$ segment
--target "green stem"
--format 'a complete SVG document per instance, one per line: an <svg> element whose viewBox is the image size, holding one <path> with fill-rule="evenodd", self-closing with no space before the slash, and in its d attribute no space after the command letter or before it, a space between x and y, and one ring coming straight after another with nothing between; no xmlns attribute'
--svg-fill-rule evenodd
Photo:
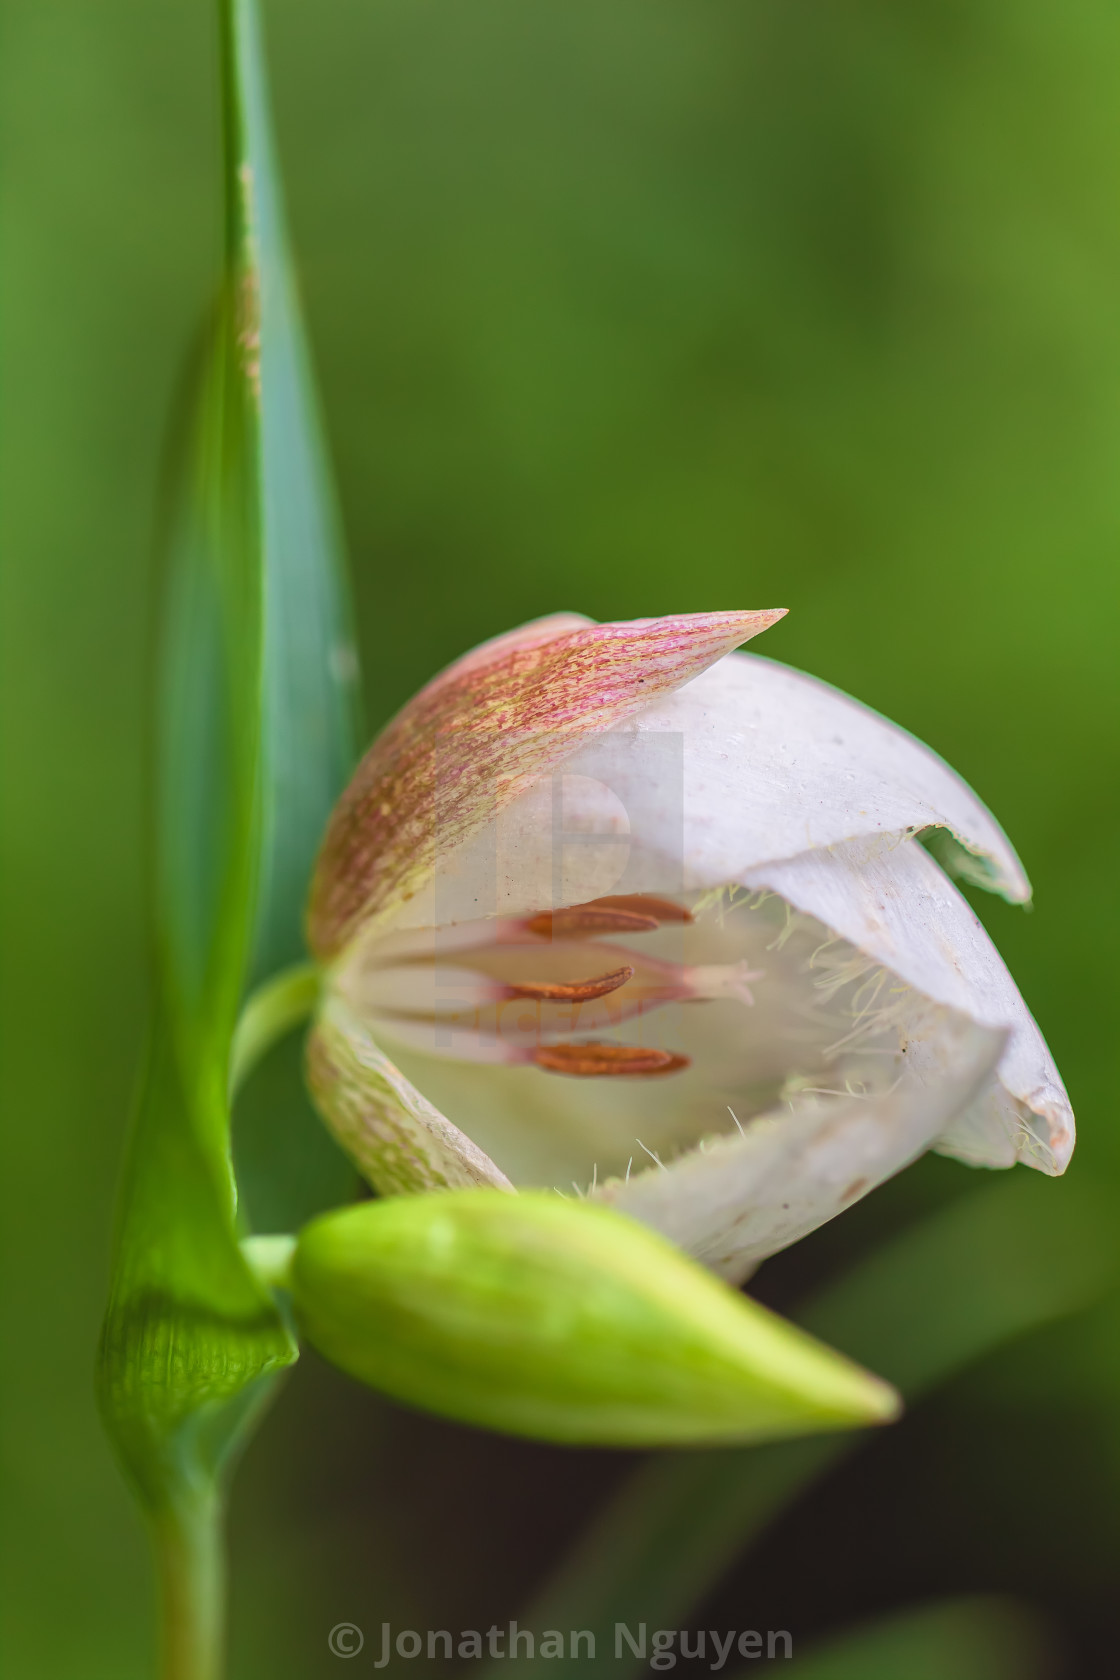
<svg viewBox="0 0 1120 1680"><path fill-rule="evenodd" d="M306 1019L314 1011L321 989L319 971L314 964L306 963L283 970L259 987L249 998L243 1008L234 1034L230 1056L230 1096L232 1100L249 1075L272 1046Z"/></svg>
<svg viewBox="0 0 1120 1680"><path fill-rule="evenodd" d="M224 1559L222 1498L218 1491L211 1489L197 1494L178 1508L157 1513L152 1525L161 1603L161 1631L160 1680L220 1680L223 1666L224 1624Z"/></svg>

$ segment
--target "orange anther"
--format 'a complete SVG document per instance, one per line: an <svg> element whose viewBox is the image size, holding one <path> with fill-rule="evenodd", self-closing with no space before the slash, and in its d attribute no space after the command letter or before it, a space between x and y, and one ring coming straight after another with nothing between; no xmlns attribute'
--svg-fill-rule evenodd
<svg viewBox="0 0 1120 1680"><path fill-rule="evenodd" d="M557 939L588 937L610 933L635 934L655 930L659 924L654 917L621 910L588 906L579 906L552 912L543 912L524 923L528 931L541 937Z"/></svg>
<svg viewBox="0 0 1120 1680"><path fill-rule="evenodd" d="M651 918L659 923L668 922L691 923L694 918L688 909L667 898L650 894L624 894L599 897L580 909L597 908L615 910Z"/></svg>
<svg viewBox="0 0 1120 1680"><path fill-rule="evenodd" d="M620 1076L641 1077L658 1076L683 1070L691 1064L689 1058L658 1049L592 1042L580 1044L561 1044L538 1047L532 1054L533 1062L544 1071L582 1077Z"/></svg>
<svg viewBox="0 0 1120 1680"><path fill-rule="evenodd" d="M596 999L607 995L624 985L633 977L634 971L632 967L624 966L598 977L576 982L524 982L507 985L506 990L508 996L539 999L547 1001L578 1002Z"/></svg>

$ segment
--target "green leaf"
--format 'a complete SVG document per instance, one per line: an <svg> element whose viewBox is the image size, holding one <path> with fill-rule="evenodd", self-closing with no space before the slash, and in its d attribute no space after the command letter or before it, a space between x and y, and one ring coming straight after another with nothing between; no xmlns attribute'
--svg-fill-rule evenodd
<svg viewBox="0 0 1120 1680"><path fill-rule="evenodd" d="M126 1470L157 1523L187 1532L213 1501L214 1483L274 1374L296 1356L296 1346L271 1297L246 1265L237 1243L245 1220L232 1173L230 1132L231 1045L246 990L274 967L300 957L302 904L319 835L355 757L353 657L336 519L286 243L254 0L227 0L222 9L226 129L227 263L174 490L167 543L169 581L158 706L154 909L156 973L152 1041L129 1151L99 1379L102 1409ZM301 1164L279 1135L276 1152L297 1201ZM290 1108L292 1122L319 1140L305 1114Z"/></svg>
<svg viewBox="0 0 1120 1680"><path fill-rule="evenodd" d="M173 1033L163 1017L154 1030L139 1114L123 1187L123 1215L110 1304L103 1338L100 1380L102 1407L120 1455L145 1505L154 1512L202 1498L262 1390L262 1379L290 1363L296 1349L268 1293L244 1264L236 1238L233 1198L227 1163L206 1137L207 1124L217 1117L199 1112L179 1063Z"/></svg>
<svg viewBox="0 0 1120 1680"><path fill-rule="evenodd" d="M289 254L255 0L236 0L232 7L231 59L237 70L229 111L231 198L239 191L240 212L232 232L242 254L242 273L254 276L259 315L259 493L263 528L259 564L262 573L259 887L249 981L255 985L304 957L303 912L313 863L330 813L357 757L358 666L353 639L340 528Z"/></svg>
<svg viewBox="0 0 1120 1680"><path fill-rule="evenodd" d="M1022 1173L970 1195L893 1240L816 1298L799 1317L808 1329L895 1381L911 1401L1004 1342L1099 1301L1120 1280L1120 1230L1108 1198L1075 1181L1053 1182ZM772 1519L860 1439L831 1436L743 1450L716 1449L700 1456L666 1452L640 1467L606 1508L522 1619L526 1625L594 1628L599 1649L612 1651L615 1622L678 1627L735 1557ZM612 1657L579 1664L580 1680L639 1671ZM508 1660L501 1665L504 1680L528 1679L529 1665Z"/></svg>
<svg viewBox="0 0 1120 1680"><path fill-rule="evenodd" d="M342 1369L405 1402L486 1427L553 1441L630 1445L755 1440L886 1421L896 1414L897 1397L890 1387L722 1283L656 1233L608 1208L542 1193L473 1189L363 1203L323 1215L300 1233L289 1275L296 1315L309 1341Z"/></svg>

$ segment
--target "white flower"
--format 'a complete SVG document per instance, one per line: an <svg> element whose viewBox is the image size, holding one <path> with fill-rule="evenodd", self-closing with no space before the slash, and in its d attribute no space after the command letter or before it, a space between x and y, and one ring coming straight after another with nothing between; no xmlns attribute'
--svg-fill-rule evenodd
<svg viewBox="0 0 1120 1680"><path fill-rule="evenodd" d="M313 888L308 929L327 981L308 1055L312 1088L323 1116L373 1185L385 1193L464 1185L550 1186L604 1200L660 1230L731 1281L851 1204L930 1147L978 1165L1064 1171L1074 1143L1070 1104L1044 1042L991 940L941 865L1020 902L1031 890L1005 835L969 788L926 746L865 707L810 677L735 648L782 614L718 613L601 626L568 614L539 621L474 650L423 690L373 744L331 821Z"/></svg>

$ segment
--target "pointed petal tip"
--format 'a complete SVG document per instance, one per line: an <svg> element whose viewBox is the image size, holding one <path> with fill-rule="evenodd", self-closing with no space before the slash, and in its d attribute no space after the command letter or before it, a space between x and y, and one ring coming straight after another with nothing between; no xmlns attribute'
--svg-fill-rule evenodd
<svg viewBox="0 0 1120 1680"><path fill-rule="evenodd" d="M987 833L980 841L948 822L918 831L917 838L949 877L997 894L1007 902L1030 908L1032 900L1032 887L1019 858L1006 835L992 816L981 807L981 820L986 820Z"/></svg>
<svg viewBox="0 0 1120 1680"><path fill-rule="evenodd" d="M1029 1157L1023 1157L1028 1165L1039 1165L1048 1177L1062 1177L1069 1166L1074 1151L1076 1138L1074 1116L1068 1108L1060 1114L1051 1110L1048 1116L1048 1158L1041 1162Z"/></svg>
<svg viewBox="0 0 1120 1680"><path fill-rule="evenodd" d="M638 643L650 643L650 651L658 644L667 649L676 646L684 657L695 656L706 648L714 661L774 625L789 612L786 608L769 609L733 609L694 613L670 614L657 617L609 621L596 627L604 638L623 637Z"/></svg>
<svg viewBox="0 0 1120 1680"><path fill-rule="evenodd" d="M737 622L740 632L739 639L732 645L736 647L760 634L777 623L788 614L789 608L778 608L737 611L727 616Z"/></svg>
<svg viewBox="0 0 1120 1680"><path fill-rule="evenodd" d="M712 633L726 639L728 650L738 646L769 628L789 613L787 608L739 609L667 616L663 618L633 621L633 627L661 625L667 628L676 626L697 640Z"/></svg>
<svg viewBox="0 0 1120 1680"><path fill-rule="evenodd" d="M789 608L781 607L782 608L762 609L744 612L743 616L755 620L764 620L762 628L768 628L789 614Z"/></svg>

